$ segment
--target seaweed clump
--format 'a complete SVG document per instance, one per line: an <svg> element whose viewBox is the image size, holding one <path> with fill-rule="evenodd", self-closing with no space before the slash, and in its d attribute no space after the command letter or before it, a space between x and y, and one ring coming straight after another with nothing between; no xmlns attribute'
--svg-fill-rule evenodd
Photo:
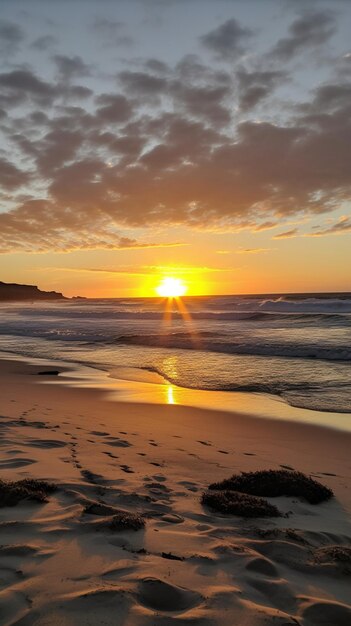
<svg viewBox="0 0 351 626"><path fill-rule="evenodd" d="M132 530L136 531L141 529L145 527L145 522L144 518L137 514L132 513L125 511L117 511L107 522L107 526L110 530L117 531Z"/></svg>
<svg viewBox="0 0 351 626"><path fill-rule="evenodd" d="M207 490L202 494L202 504L206 505L215 510L222 513L235 515L249 518L260 517L280 517L281 514L276 506L271 504L264 499L256 496L230 490L216 491Z"/></svg>
<svg viewBox="0 0 351 626"><path fill-rule="evenodd" d="M30 500L40 503L44 503L48 501L47 496L55 491L57 487L53 484L43 480L29 479L25 479L17 481L4 481L0 479L0 507L15 506L22 500Z"/></svg>
<svg viewBox="0 0 351 626"><path fill-rule="evenodd" d="M351 566L351 547L338 545L334 545L330 546L322 547L316 549L313 556L315 562L324 563L330 562L347 564L347 565Z"/></svg>
<svg viewBox="0 0 351 626"><path fill-rule="evenodd" d="M332 490L306 475L300 472L285 470L264 470L253 472L244 472L240 474L235 474L228 479L210 485L209 489L217 491L229 490L257 496L271 497L288 496L304 498L311 504L317 504L329 499L333 496Z"/></svg>

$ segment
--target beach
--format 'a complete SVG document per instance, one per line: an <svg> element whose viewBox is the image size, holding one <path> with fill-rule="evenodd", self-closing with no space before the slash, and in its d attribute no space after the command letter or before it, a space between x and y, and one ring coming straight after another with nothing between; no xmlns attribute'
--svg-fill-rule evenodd
<svg viewBox="0 0 351 626"><path fill-rule="evenodd" d="M51 482L58 488L42 503L24 499L15 506L1 507L0 615L2 625L41 626L114 624L128 626L182 624L217 625L255 625L347 626L351 620L349 601L350 561L346 557L351 535L350 458L350 434L340 429L282 419L217 409L215 401L210 408L168 403L145 401L145 382L133 381L133 397L121 400L129 381L111 379L111 389L104 388L92 369L90 379L79 374L79 367L50 361L34 362L19 358L1 359L1 480L17 481L29 478ZM295 497L268 498L283 514L278 518L248 518L221 514L202 505L201 496L210 484L237 474L265 469L302 471L333 490L334 498L316 505ZM119 510L136 515L143 522L138 531L111 527L111 516ZM58 370L59 375L38 373Z"/></svg>

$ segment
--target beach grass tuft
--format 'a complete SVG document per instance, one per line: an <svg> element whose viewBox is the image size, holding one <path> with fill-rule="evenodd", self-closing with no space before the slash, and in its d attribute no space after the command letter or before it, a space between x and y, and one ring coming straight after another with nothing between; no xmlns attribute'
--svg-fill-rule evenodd
<svg viewBox="0 0 351 626"><path fill-rule="evenodd" d="M33 479L25 479L17 481L4 481L0 479L0 507L15 506L22 500L30 500L41 503L47 502L47 496L55 491L57 487L53 484L46 481Z"/></svg>
<svg viewBox="0 0 351 626"><path fill-rule="evenodd" d="M271 497L287 496L303 498L311 504L316 504L330 499L333 495L332 490L308 476L298 471L282 470L263 470L252 472L244 472L240 474L235 474L229 478L222 481L214 483L209 486L209 490L221 491L226 490L244 493L256 496Z"/></svg>
<svg viewBox="0 0 351 626"><path fill-rule="evenodd" d="M229 490L218 491L206 490L202 496L202 503L214 510L223 513L252 518L257 517L280 517L281 514L276 506L269 503L264 499L256 496Z"/></svg>

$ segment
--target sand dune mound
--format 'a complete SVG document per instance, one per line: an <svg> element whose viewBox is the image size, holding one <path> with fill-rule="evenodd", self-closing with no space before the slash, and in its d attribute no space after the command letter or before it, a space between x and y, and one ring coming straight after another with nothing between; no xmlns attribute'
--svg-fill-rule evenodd
<svg viewBox="0 0 351 626"><path fill-rule="evenodd" d="M176 612L185 611L199 604L202 600L201 595L193 591L167 583L157 578L148 577L141 580L138 586L138 599L141 604L156 611Z"/></svg>
<svg viewBox="0 0 351 626"><path fill-rule="evenodd" d="M264 470L253 472L244 472L240 474L235 474L228 479L211 484L209 489L214 490L230 490L252 495L256 496L273 497L286 496L303 498L311 504L316 504L329 499L333 496L333 492L327 487L301 472L285 470Z"/></svg>
<svg viewBox="0 0 351 626"><path fill-rule="evenodd" d="M351 622L351 609L347 606L341 603L322 601L316 601L307 605L302 612L304 626L350 626Z"/></svg>

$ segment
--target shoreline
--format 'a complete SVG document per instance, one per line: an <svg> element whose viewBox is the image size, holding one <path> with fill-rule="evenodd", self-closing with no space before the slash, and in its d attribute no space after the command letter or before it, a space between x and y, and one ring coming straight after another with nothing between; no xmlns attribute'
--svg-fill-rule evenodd
<svg viewBox="0 0 351 626"><path fill-rule="evenodd" d="M0 360L2 410L0 420L1 480L41 479L54 484L58 489L42 504L26 501L13 506L0 506L1 547L0 605L2 626L94 626L100 623L122 626L164 626L193 624L197 626L231 626L235 622L252 626L321 625L345 626L350 620L348 564L333 560L334 549L345 550L351 539L350 434L310 424L250 416L246 414L178 405L118 401L118 393L91 387L90 372L85 382L74 378L71 367L61 363L62 374L45 383L39 371L58 368L49 361L29 365L20 359ZM283 468L302 471L333 490L335 497L316 506L296 497L268 498L283 513L282 517L249 519L216 513L201 504L201 495L210 483L240 472ZM137 531L111 529L106 511L120 510L144 518L145 528Z"/></svg>
<svg viewBox="0 0 351 626"><path fill-rule="evenodd" d="M145 383L148 390L147 394L143 389L143 383L131 381L113 379L110 387L109 377L106 372L88 367L43 359L16 359L5 360L0 358L0 391L2 396L3 410L9 409L12 417L16 415L12 411L14 404L21 404L27 415L26 407L29 398L34 394L40 401L54 403L55 408L70 406L70 413L83 405L88 412L90 420L92 411L96 410L111 422L111 416L116 410L120 418L123 414L123 423L127 418L137 424L141 432L145 435L149 432L149 426L142 415L153 416L153 427L167 437L174 436L174 426L175 422L182 428L200 433L204 431L218 439L218 446L225 445L228 435L250 447L250 440L264 441L267 447L282 445L282 451L289 454L288 463L294 464L293 459L300 460L308 450L307 466L313 461L318 464L312 470L317 474L321 473L321 465L326 464L325 476L335 474L329 469L339 461L335 458L330 458L329 451L334 447L344 454L347 459L351 443L351 433L313 422L278 419L274 416L268 417L245 411L242 404L235 410L230 411L217 408L215 404L203 406L197 406L185 404L168 403L168 384L164 390L160 384ZM40 376L37 372L46 369L56 369L60 372L58 376ZM9 400L9 392L15 392L19 384L23 395L23 403L20 398ZM155 403L150 399L155 393L155 389L160 391ZM244 402L249 394L234 393L233 396L244 396ZM254 404L262 402L262 396L258 394ZM214 395L221 392L200 392L199 393ZM282 402L278 402L279 408L283 405L296 410ZM279 462L284 463L283 452ZM124 387L129 381L132 387ZM254 465L256 459L249 459ZM243 455L250 457L249 451Z"/></svg>
<svg viewBox="0 0 351 626"><path fill-rule="evenodd" d="M60 371L59 376L43 378L41 382L64 385L68 387L101 390L112 402L135 403L158 405L179 405L184 407L223 412L233 414L239 413L251 417L268 420L286 421L296 424L308 424L351 434L351 413L343 413L302 408L291 405L280 396L254 392L239 392L196 389L176 386L156 372L132 367L113 367L108 371L91 364L26 356L15 353L0 352L0 362L12 361L40 367L47 367Z"/></svg>

